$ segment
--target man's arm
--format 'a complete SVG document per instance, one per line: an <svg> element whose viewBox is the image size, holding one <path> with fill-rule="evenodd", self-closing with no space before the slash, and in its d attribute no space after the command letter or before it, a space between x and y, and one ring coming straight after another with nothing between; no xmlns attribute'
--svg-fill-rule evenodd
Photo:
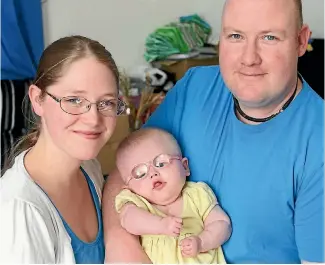
<svg viewBox="0 0 325 265"><path fill-rule="evenodd" d="M109 176L104 188L103 195L102 209L103 213L104 234L106 254L105 259L105 263L143 263L147 264L152 263L144 251L139 241L139 237L131 234L121 227L119 218L118 214L115 209L115 198L120 191L122 190L123 184L122 180L117 169L115 169ZM128 251L126 251L126 245Z"/></svg>
<svg viewBox="0 0 325 265"><path fill-rule="evenodd" d="M205 252L218 247L225 243L229 238L231 234L231 227L230 220L226 213L222 209L219 205L216 205L211 211L208 215L204 222L204 230L199 234L200 242L200 252Z"/></svg>

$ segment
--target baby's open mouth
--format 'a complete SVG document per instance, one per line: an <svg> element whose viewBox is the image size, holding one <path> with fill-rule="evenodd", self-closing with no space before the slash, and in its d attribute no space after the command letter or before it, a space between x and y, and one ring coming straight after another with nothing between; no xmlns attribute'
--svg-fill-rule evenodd
<svg viewBox="0 0 325 265"><path fill-rule="evenodd" d="M166 183L167 182L155 181L153 184L153 189L158 190L162 189L165 185Z"/></svg>

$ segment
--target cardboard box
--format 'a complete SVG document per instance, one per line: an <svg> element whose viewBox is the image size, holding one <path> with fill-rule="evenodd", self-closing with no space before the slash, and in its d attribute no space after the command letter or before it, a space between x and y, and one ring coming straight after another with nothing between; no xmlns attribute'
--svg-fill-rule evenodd
<svg viewBox="0 0 325 265"><path fill-rule="evenodd" d="M101 150L97 157L97 158L101 165L103 174L107 175L112 171L115 166L116 151L119 144L130 132L129 125L129 116L127 115L122 115L117 117L117 122L115 130L113 134L106 144Z"/></svg>
<svg viewBox="0 0 325 265"><path fill-rule="evenodd" d="M109 175L109 174L114 168L115 167L116 151L119 144L118 142L114 143L113 143L105 145L100 152L97 158L101 165L103 175Z"/></svg>
<svg viewBox="0 0 325 265"><path fill-rule="evenodd" d="M217 65L219 64L219 60L217 55L199 55L199 56L191 58L180 60L172 60L160 61L157 65L160 69L165 71L171 73L175 74L176 80L177 80L181 79L189 68L196 66L200 66Z"/></svg>

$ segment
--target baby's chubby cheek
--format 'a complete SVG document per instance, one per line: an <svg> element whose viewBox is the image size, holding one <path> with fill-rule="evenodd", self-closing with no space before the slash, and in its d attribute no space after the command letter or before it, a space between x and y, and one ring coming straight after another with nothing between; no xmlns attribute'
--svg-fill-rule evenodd
<svg viewBox="0 0 325 265"><path fill-rule="evenodd" d="M129 189L135 193L144 197L149 196L150 196L151 192L152 189L150 185L146 183L140 183L145 181L140 180L131 180L131 182L129 184Z"/></svg>

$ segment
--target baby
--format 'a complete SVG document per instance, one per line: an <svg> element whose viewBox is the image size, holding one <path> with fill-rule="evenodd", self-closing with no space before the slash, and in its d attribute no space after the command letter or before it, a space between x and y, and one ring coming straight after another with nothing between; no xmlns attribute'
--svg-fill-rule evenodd
<svg viewBox="0 0 325 265"><path fill-rule="evenodd" d="M117 195L115 203L116 209L119 214L122 227L130 233L141 237L141 243L148 256L154 264L161 263L220 263L226 263L221 247L229 238L231 231L231 227L229 218L218 204L217 200L212 190L203 182L197 183L186 181L186 177L190 175L190 171L187 158L182 157L179 145L171 134L159 129L147 128L134 132L121 143L117 151L116 160L117 167L125 183L125 188Z"/></svg>

